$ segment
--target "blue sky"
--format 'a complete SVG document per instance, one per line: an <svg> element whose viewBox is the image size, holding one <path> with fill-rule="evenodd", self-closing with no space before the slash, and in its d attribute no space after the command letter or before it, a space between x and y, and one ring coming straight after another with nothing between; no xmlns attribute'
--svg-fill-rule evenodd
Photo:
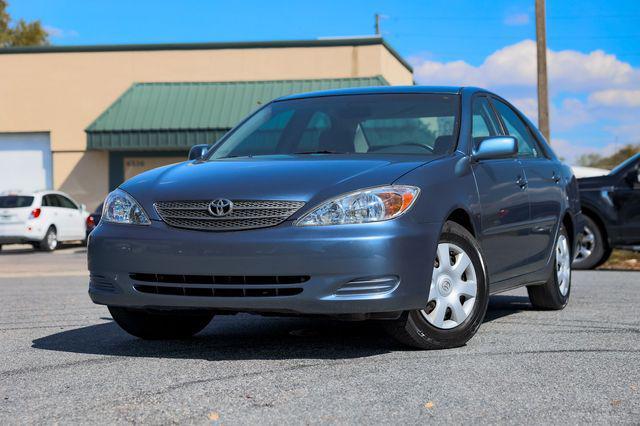
<svg viewBox="0 0 640 426"><path fill-rule="evenodd" d="M382 35L415 66L415 81L426 84L474 84L492 89L510 99L536 121L533 0L510 0L475 1L469 0L340 1L326 0L320 2L294 1L161 1L11 0L9 10L14 18L40 19L49 30L54 44L93 44L306 39L331 36L365 35L373 33L373 17L376 12L382 14ZM640 0L547 0L547 25L550 75L552 143L557 151L569 160L589 151L606 153L625 143L640 143Z"/></svg>

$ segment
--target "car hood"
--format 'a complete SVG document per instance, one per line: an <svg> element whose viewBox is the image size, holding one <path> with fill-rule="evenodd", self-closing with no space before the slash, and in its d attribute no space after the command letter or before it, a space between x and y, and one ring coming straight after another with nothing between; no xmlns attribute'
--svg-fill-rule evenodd
<svg viewBox="0 0 640 426"><path fill-rule="evenodd" d="M139 201L153 218L158 219L152 206L155 201L198 200L212 200L216 198L225 198L233 200L286 200L316 203L343 193L372 186L390 184L406 173L434 159L429 156L418 160L414 157L396 156L392 158L369 155L350 156L346 155L320 155L316 156L283 156L264 158L240 158L209 161L186 162L163 167L143 173L125 182L121 187Z"/></svg>

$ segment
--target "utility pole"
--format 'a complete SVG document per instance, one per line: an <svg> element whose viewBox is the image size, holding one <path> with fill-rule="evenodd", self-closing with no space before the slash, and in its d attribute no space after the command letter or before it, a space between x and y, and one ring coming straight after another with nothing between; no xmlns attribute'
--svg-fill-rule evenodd
<svg viewBox="0 0 640 426"><path fill-rule="evenodd" d="M535 0L536 28L537 62L537 85L538 107L538 129L550 143L550 131L549 114L548 91L547 65L546 44L546 23L545 0Z"/></svg>
<svg viewBox="0 0 640 426"><path fill-rule="evenodd" d="M379 36L381 34L380 31L380 16L377 12L375 15L375 34Z"/></svg>

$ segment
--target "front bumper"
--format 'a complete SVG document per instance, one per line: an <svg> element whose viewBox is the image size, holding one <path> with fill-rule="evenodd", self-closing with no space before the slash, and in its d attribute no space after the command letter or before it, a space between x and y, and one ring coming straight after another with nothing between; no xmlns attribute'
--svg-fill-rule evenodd
<svg viewBox="0 0 640 426"><path fill-rule="evenodd" d="M436 247L441 225L436 223L419 223L401 219L371 224L318 227L294 227L290 221L272 228L231 232L203 232L171 228L162 222L154 221L148 226L134 226L102 223L91 233L88 243L88 261L91 275L89 293L94 303L119 306L149 308L201 308L251 312L272 312L310 314L349 314L390 312L422 308L426 303ZM249 276L251 284L189 284L185 276ZM157 274L173 276L178 283L165 280L152 284L162 290L157 294L139 291L141 285L150 285L132 278L131 274ZM300 284L261 284L254 279L262 276L309 276L308 281ZM383 291L374 291L375 283L386 282L391 278L397 279L396 285ZM278 289L276 295L256 296L256 289ZM300 294L282 296L280 289L301 288ZM206 296L193 295L193 288L215 290ZM229 297L229 289L242 289L243 295ZM178 294L164 294L177 290ZM352 288L344 292L345 286Z"/></svg>

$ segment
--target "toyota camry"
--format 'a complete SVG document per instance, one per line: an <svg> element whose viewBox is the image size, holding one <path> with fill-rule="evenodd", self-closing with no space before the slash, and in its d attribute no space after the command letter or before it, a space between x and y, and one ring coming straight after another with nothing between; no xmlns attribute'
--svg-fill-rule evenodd
<svg viewBox="0 0 640 426"><path fill-rule="evenodd" d="M532 306L543 309L562 309L570 298L572 257L583 225L575 178L525 116L501 97L478 88L414 86L339 90L288 96L271 102L257 110L208 149L195 147L189 161L151 170L130 179L106 197L101 221L89 236L90 296L95 303L107 305L115 322L132 335L149 339L186 338L204 329L215 316L246 312L259 314L324 315L347 319L377 319L385 330L405 344L426 349L457 347L466 343L484 321L489 295L526 285Z"/></svg>

